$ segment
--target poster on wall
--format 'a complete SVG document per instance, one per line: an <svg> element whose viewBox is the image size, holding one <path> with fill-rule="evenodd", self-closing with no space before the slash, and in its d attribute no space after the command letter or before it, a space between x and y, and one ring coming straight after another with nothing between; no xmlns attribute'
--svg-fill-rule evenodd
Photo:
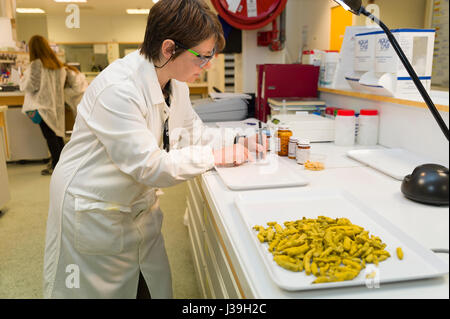
<svg viewBox="0 0 450 319"><path fill-rule="evenodd" d="M434 51L432 82L432 86L449 87L449 0L433 0L432 28L436 29L436 37Z"/></svg>

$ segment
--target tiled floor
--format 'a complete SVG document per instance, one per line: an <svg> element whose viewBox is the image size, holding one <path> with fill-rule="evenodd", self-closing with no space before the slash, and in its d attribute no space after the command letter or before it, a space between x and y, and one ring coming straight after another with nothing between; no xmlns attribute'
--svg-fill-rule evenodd
<svg viewBox="0 0 450 319"><path fill-rule="evenodd" d="M11 195L11 201L3 208L3 212L0 216L0 298L42 298L42 275L46 225L48 206L50 176L41 176L40 171L46 166L41 164L8 164L8 172ZM174 298L180 298L193 299L201 297L196 280L190 252L187 228L183 224L183 217L185 210L185 200L187 192L186 183L162 190L166 193L160 199L161 208L164 213L163 233L172 272Z"/></svg>

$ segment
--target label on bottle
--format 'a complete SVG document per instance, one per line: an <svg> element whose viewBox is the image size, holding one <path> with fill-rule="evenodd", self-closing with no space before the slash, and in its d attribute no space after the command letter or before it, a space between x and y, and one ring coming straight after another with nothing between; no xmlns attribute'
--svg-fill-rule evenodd
<svg viewBox="0 0 450 319"><path fill-rule="evenodd" d="M297 149L296 158L297 156L297 163L302 165L309 161L310 157L310 149Z"/></svg>
<svg viewBox="0 0 450 319"><path fill-rule="evenodd" d="M288 155L289 158L296 158L297 144L296 142L289 142Z"/></svg>

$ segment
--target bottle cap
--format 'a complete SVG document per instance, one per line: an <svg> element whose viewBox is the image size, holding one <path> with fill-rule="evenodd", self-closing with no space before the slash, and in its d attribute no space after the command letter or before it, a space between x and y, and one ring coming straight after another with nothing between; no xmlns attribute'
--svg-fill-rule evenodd
<svg viewBox="0 0 450 319"><path fill-rule="evenodd" d="M378 115L378 111L374 109L365 109L360 111L360 115L369 116L374 116Z"/></svg>
<svg viewBox="0 0 450 319"><path fill-rule="evenodd" d="M306 139L299 139L298 141L298 145L310 145L310 140Z"/></svg>
<svg viewBox="0 0 450 319"><path fill-rule="evenodd" d="M290 129L288 125L284 124L281 124L278 129L281 130L289 130Z"/></svg>
<svg viewBox="0 0 450 319"><path fill-rule="evenodd" d="M338 116L355 116L355 112L354 110L340 109L342 110L338 110L337 113Z"/></svg>

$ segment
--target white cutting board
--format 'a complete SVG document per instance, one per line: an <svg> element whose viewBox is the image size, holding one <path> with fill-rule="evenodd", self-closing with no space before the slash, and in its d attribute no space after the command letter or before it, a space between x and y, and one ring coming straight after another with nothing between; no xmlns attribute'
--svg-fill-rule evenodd
<svg viewBox="0 0 450 319"><path fill-rule="evenodd" d="M306 185L310 182L300 173L284 163L280 161L278 155L274 154L268 154L265 164L249 163L235 167L215 167L219 175L226 186L232 190L243 190L268 188L291 187L302 186Z"/></svg>
<svg viewBox="0 0 450 319"><path fill-rule="evenodd" d="M367 149L365 150L352 150L347 152L348 156L371 167L376 169L398 180L402 181L406 175L411 174L416 167L423 164L432 163L434 162L411 152L401 149Z"/></svg>
<svg viewBox="0 0 450 319"><path fill-rule="evenodd" d="M449 270L448 265L444 262L430 250L424 247L376 212L362 203L349 193L337 190L294 188L296 189L272 190L263 190L256 192L238 194L235 199L235 204L247 230L249 240L260 256L260 260L254 260L264 265L270 278L282 289L293 291L318 289L376 284L366 280L366 274L376 271L376 278L381 287L384 283L413 280L436 277L447 274ZM308 276L304 272L294 272L283 269L273 261L273 255L269 252L267 243L261 244L257 238L257 232L251 228L256 225L267 227L267 222L278 222L281 226L286 221L294 221L303 218L316 218L320 216L335 218L346 217L354 224L365 228L369 233L379 237L387 245L386 250L392 255L386 261L380 262L378 268L369 263L352 281L312 284L316 277L312 275ZM404 260L399 260L396 255L396 247L401 247L404 253Z"/></svg>

